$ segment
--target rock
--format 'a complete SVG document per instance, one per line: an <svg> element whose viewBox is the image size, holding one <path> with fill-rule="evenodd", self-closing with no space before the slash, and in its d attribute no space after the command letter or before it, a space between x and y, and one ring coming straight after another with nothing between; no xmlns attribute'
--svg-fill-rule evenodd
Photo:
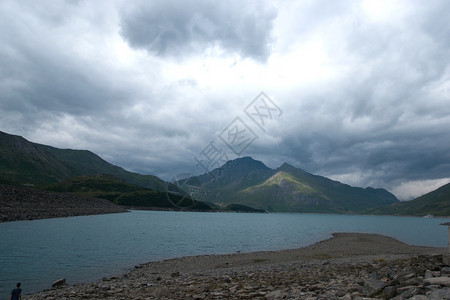
<svg viewBox="0 0 450 300"><path fill-rule="evenodd" d="M421 288L415 287L411 287L401 292L399 291L400 289L397 290L397 293L401 293L400 294L399 296L403 299L407 299L414 296L415 295L419 293L420 289Z"/></svg>
<svg viewBox="0 0 450 300"><path fill-rule="evenodd" d="M352 298L351 294L348 294L344 295L345 296L338 298L341 300L352 300Z"/></svg>
<svg viewBox="0 0 450 300"><path fill-rule="evenodd" d="M416 274L413 272L405 272L407 273L403 273L399 275L397 279L401 284L408 280L412 279L412 278L416 277Z"/></svg>
<svg viewBox="0 0 450 300"><path fill-rule="evenodd" d="M411 300L428 300L429 298L427 296L423 295L416 295L408 299Z"/></svg>
<svg viewBox="0 0 450 300"><path fill-rule="evenodd" d="M416 286L423 285L423 279L417 278L413 278L408 280L407 280L402 283L402 285L407 286Z"/></svg>
<svg viewBox="0 0 450 300"><path fill-rule="evenodd" d="M450 267L443 267L440 272L440 276L443 277L449 277L450 275Z"/></svg>
<svg viewBox="0 0 450 300"><path fill-rule="evenodd" d="M53 282L52 284L52 288L59 288L67 284L66 281L66 279L64 278L60 279L59 279Z"/></svg>
<svg viewBox="0 0 450 300"><path fill-rule="evenodd" d="M283 294L281 290L276 290L274 291L273 291L265 295L265 298L268 299L281 299L283 298Z"/></svg>
<svg viewBox="0 0 450 300"><path fill-rule="evenodd" d="M425 279L434 277L432 272L433 271L427 270L426 269L424 277Z"/></svg>
<svg viewBox="0 0 450 300"><path fill-rule="evenodd" d="M450 287L450 277L435 277L433 278L429 278L424 280L425 285L426 284L433 285L438 285Z"/></svg>
<svg viewBox="0 0 450 300"><path fill-rule="evenodd" d="M450 299L450 289L446 289L448 288L444 289L436 290L432 292L431 292L429 296L428 295L428 299L433 300L439 300Z"/></svg>
<svg viewBox="0 0 450 300"><path fill-rule="evenodd" d="M433 278L434 277L440 277L440 271L432 271Z"/></svg>
<svg viewBox="0 0 450 300"><path fill-rule="evenodd" d="M171 277L176 277L180 276L180 272L175 272L171 274Z"/></svg>
<svg viewBox="0 0 450 300"><path fill-rule="evenodd" d="M386 283L380 280L371 278L371 279L366 280L362 289L363 294L370 297L375 295L381 292L387 285Z"/></svg>
<svg viewBox="0 0 450 300"><path fill-rule="evenodd" d="M384 288L383 293L385 297L385 298L389 299L393 297L397 294L397 286L388 286Z"/></svg>

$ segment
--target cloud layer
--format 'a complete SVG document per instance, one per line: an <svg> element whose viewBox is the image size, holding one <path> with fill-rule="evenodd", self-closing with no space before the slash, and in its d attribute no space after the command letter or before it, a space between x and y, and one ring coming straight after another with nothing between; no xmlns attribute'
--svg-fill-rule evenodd
<svg viewBox="0 0 450 300"><path fill-rule="evenodd" d="M272 167L288 162L298 167L354 185L385 187L403 199L420 195L450 180L450 28L447 21L450 5L448 1L421 2L368 0L359 2L349 1L284 1L271 4L261 1L229 1L220 4L207 1L166 1L64 2L42 1L39 5L16 1L1 1L0 6L0 130L21 135L31 140L56 146L92 150L111 162L131 170L158 175L167 179L180 172L200 173L204 171L195 161L211 142L230 159L237 157L219 136L237 116L259 137L241 153L262 160ZM243 111L262 90L284 111L281 116L268 121L264 132Z"/></svg>
<svg viewBox="0 0 450 300"><path fill-rule="evenodd" d="M133 47L146 49L152 54L165 57L182 57L187 58L194 53L201 53L210 48L219 48L228 54L235 53L244 57L250 57L264 62L270 53L272 21L276 16L275 10L265 7L262 1L243 2L239 1L213 2L204 0L200 1L171 1L141 1L122 12L121 25L121 33L124 39Z"/></svg>

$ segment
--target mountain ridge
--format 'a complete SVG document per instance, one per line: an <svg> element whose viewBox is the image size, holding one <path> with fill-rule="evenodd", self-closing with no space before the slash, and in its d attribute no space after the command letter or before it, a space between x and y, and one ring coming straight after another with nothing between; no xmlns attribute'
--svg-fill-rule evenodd
<svg viewBox="0 0 450 300"><path fill-rule="evenodd" d="M447 185L411 201L399 202L397 198L385 189L369 187L364 188L351 186L319 175L315 175L284 162L280 167L273 169L268 167L262 162L247 156L229 161L222 166L208 173L192 177L190 184L194 182L197 187L207 188L207 201L225 207L231 204L245 205L269 211L386 214L403 215L450 215L450 198ZM158 191L172 192L186 195L177 185L168 183L153 175L146 175L130 172L118 166L109 163L96 154L88 150L62 149L31 142L20 136L6 133L0 131L0 183L12 185L31 185L40 186L60 182L78 176L90 176L102 174L108 174L121 178L125 182ZM442 197L442 190L446 191Z"/></svg>
<svg viewBox="0 0 450 300"><path fill-rule="evenodd" d="M450 216L450 182L430 192L411 200L401 202L386 206L381 207L367 211L367 213L382 215L399 215L422 216L432 215L435 216Z"/></svg>
<svg viewBox="0 0 450 300"><path fill-rule="evenodd" d="M73 177L87 175L108 174L116 176L124 180L125 182L160 191L165 191L167 186L166 182L154 175L144 175L128 171L118 166L109 163L96 154L88 150L63 149L31 142L22 137L17 135L13 135L0 131L0 183L19 185L40 185L60 182Z"/></svg>
<svg viewBox="0 0 450 300"><path fill-rule="evenodd" d="M315 175L286 163L275 169L268 168L261 162L249 157L243 157L227 162L221 167L214 170L209 173L200 175L194 178L191 182L198 182L209 192L207 201L226 206L230 201L269 211L292 212L316 212L339 213L356 213L364 209L398 202L397 198L385 189L367 187L367 188L354 187L319 175Z"/></svg>

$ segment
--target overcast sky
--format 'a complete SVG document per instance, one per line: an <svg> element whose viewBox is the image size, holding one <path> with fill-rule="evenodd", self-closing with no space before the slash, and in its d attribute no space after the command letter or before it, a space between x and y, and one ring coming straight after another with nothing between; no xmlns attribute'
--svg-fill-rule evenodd
<svg viewBox="0 0 450 300"><path fill-rule="evenodd" d="M15 1L2 0L0 7L0 130L23 136L32 141L62 148L89 149L110 162L130 170L159 176L166 180L181 172L200 174L224 160L244 156L251 156L274 168L286 162L310 172L358 186L384 187L403 200L417 196L450 182L450 1L184 1Z"/></svg>

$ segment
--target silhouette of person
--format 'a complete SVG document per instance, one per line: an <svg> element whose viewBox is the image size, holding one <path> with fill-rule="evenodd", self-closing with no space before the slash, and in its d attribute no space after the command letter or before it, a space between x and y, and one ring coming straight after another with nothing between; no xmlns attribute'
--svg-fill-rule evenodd
<svg viewBox="0 0 450 300"><path fill-rule="evenodd" d="M14 300L22 300L22 289L20 288L21 284L20 281L16 286L17 286L16 288L12 290L11 294L11 298L9 299Z"/></svg>

